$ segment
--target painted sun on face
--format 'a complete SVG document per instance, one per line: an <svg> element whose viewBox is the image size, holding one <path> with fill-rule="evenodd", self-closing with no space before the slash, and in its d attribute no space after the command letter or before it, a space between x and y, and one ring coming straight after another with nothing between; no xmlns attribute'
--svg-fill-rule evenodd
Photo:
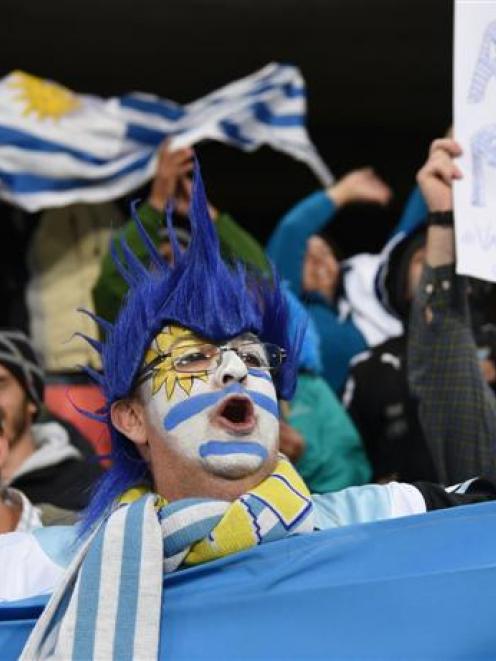
<svg viewBox="0 0 496 661"><path fill-rule="evenodd" d="M33 114L37 115L38 119L43 120L47 118L51 118L57 120L75 110L80 106L80 102L76 95L66 88L57 84L20 71L15 71L12 77L14 79L10 82L10 86L19 90L17 100L24 104L23 116L27 116Z"/></svg>
<svg viewBox="0 0 496 661"><path fill-rule="evenodd" d="M195 380L208 381L208 372L182 373L176 371L173 366L174 359L179 356L184 348L198 344L201 340L190 330L174 325L166 326L154 339L145 356L145 365L155 360L162 354L169 354L157 367L152 376L152 395L156 395L164 385L167 400L170 400L177 385L188 395L190 394Z"/></svg>

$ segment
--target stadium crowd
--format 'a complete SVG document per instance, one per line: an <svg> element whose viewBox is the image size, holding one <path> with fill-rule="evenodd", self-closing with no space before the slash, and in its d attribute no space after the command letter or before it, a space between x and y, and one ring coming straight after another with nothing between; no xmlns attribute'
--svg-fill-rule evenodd
<svg viewBox="0 0 496 661"><path fill-rule="evenodd" d="M31 339L18 328L0 329L0 533L19 533L0 547L0 565L9 567L8 578L0 583L0 600L14 600L50 591L72 604L74 579L84 590L84 572L68 558L56 563L46 555L41 529L63 525L75 544L90 556L92 545L104 544L102 566L111 549L108 535L120 535L125 513L143 507L142 563L154 562L151 518L158 509L165 541L165 571L205 561L251 547L243 530L245 512L256 518L262 494L277 512L282 497L291 525L259 532L258 544L287 535L425 512L429 510L496 499L496 399L496 335L491 326L490 287L455 274L452 184L463 175L455 163L461 147L449 137L434 140L397 225L380 254L359 254L344 260L326 228L347 204L387 205L393 191L370 167L353 170L328 187L298 201L277 223L265 248L228 213L206 199L193 150L162 147L147 201L133 207L130 220L119 222L106 205L79 205L45 214L31 240L31 279L28 287ZM53 609L29 641L29 653L37 659L55 615ZM70 638L69 614L63 618L55 648L63 658ZM70 217L81 227L74 239L65 228L55 244L53 232ZM274 489L273 478L289 485L298 502ZM169 510L175 503L189 527L181 530ZM138 617L136 638L155 635ZM193 499L202 499L207 513L192 512ZM87 308L82 323L72 312L77 307ZM175 538L193 534L183 546ZM102 585L112 580L101 570Z"/></svg>

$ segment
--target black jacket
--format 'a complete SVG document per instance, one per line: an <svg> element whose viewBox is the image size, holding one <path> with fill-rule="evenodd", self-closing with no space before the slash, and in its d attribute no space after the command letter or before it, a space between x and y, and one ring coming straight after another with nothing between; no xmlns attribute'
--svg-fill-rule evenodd
<svg viewBox="0 0 496 661"><path fill-rule="evenodd" d="M374 481L393 479L407 482L422 481L438 482L438 476L418 420L416 400L410 394L407 382L406 359L407 347L405 335L390 340L356 357L351 368L343 399L346 407L361 435L373 470Z"/></svg>

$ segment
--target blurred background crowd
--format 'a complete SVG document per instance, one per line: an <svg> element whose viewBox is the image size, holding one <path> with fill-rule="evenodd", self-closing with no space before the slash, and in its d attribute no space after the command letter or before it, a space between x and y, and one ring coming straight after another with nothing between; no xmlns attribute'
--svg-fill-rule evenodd
<svg viewBox="0 0 496 661"><path fill-rule="evenodd" d="M408 386L407 348L410 306L424 266L427 206L414 180L432 139L448 133L451 122L451 2L373 0L340 2L273 0L267 2L212 0L205 2L130 5L85 3L63 11L59 2L40 5L7 3L3 32L3 75L16 68L58 81L77 91L108 96L137 88L185 103L274 60L298 64L306 80L308 96L308 126L313 140L337 179L324 189L302 164L266 147L250 155L211 141L194 145L206 180L212 216L224 254L268 274L272 262L285 287L293 324L307 323L296 394L292 402L281 402L281 448L296 465L314 494L372 482L458 479L459 475L441 475L418 416L418 401ZM80 307L112 321L126 290L109 254L109 241L123 235L142 260L146 259L128 208L131 199L140 199L138 215L166 258L171 256L162 214L168 201L175 200L174 220L182 244L189 242L188 210L193 149L172 150L163 142L151 183L125 197L100 204L76 204L29 213L3 201L0 206L0 288L3 305L0 310L0 473L4 511L0 531L71 520L88 504L92 486L108 465L106 431L80 411L98 409L100 394L81 367L100 368L90 347L73 333L79 331L95 337L98 331L91 318L77 313ZM496 339L494 291L489 283L470 281L471 320L481 372L489 386L496 384Z"/></svg>

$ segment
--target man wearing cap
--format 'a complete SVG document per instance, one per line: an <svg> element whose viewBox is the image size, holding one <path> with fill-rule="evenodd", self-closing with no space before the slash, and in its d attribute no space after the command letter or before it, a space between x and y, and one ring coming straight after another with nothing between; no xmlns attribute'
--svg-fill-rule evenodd
<svg viewBox="0 0 496 661"><path fill-rule="evenodd" d="M91 486L102 471L96 462L85 461L80 451L70 443L69 435L65 428L57 422L34 423L43 404L44 376L30 342L25 334L17 330L3 329L0 333L0 412L3 417L4 433L8 443L8 453L0 468L0 478L4 485L21 491L35 504L46 503L69 510L82 510L89 500Z"/></svg>
<svg viewBox="0 0 496 661"><path fill-rule="evenodd" d="M19 532L28 532L42 525L39 509L35 508L26 496L20 491L5 486L0 479L0 534L16 531ZM0 416L0 471L6 461L9 453L9 444L3 428L3 420Z"/></svg>

